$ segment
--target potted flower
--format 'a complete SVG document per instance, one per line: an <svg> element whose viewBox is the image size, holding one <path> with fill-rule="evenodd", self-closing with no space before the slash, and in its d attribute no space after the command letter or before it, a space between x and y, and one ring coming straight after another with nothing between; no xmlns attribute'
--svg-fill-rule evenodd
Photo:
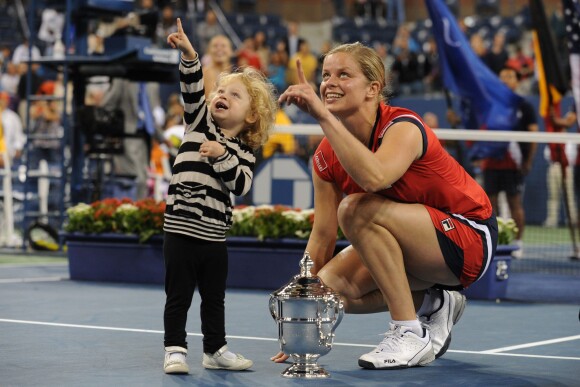
<svg viewBox="0 0 580 387"><path fill-rule="evenodd" d="M68 219L64 227L68 250L71 279L163 283L162 231L165 203L147 199L135 202L128 199L105 199L89 204L81 203L67 210ZM279 205L263 205L259 206L238 206L233 209L233 223L227 237L229 257L228 286L246 288L277 289L299 271L299 262L302 257L311 232L314 218L314 209L302 210ZM509 256L515 247L510 245L517 231L514 221L498 218L499 244L496 259L484 277L465 292L472 297L485 298L501 298L505 293ZM337 232L337 243L336 252L349 244L339 228Z"/></svg>
<svg viewBox="0 0 580 387"><path fill-rule="evenodd" d="M279 205L262 205L260 206L239 206L233 209L233 224L228 234L229 270L228 285L233 287L274 289L278 288L299 272L299 262L303 255L311 232L314 219L314 209L308 209L302 210ZM343 248L349 243L338 229L337 251Z"/></svg>
<svg viewBox="0 0 580 387"><path fill-rule="evenodd" d="M127 198L123 199L109 198L89 204L81 203L67 210L68 219L63 229L68 233L100 234L115 233L130 236L138 236L139 242L145 242L155 235L162 234L163 218L165 207L165 202L157 202L151 198L135 201Z"/></svg>
<svg viewBox="0 0 580 387"><path fill-rule="evenodd" d="M64 226L64 238L67 244L70 279L83 280L152 283L163 283L164 279L162 248L163 216L166 204L149 199L138 200L108 198L89 204L81 203L67 210L68 219Z"/></svg>

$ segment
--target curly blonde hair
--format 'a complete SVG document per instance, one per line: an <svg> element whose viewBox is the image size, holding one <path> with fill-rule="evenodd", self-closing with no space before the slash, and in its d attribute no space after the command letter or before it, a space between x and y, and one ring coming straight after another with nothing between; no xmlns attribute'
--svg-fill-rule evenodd
<svg viewBox="0 0 580 387"><path fill-rule="evenodd" d="M241 132L239 136L242 141L253 149L256 150L268 140L270 133L273 128L278 107L276 96L275 88L271 82L259 71L251 67L238 68L234 73L221 73L217 80L216 85L219 85L237 80L241 81L246 88L251 99L250 105L251 111L257 118L254 123L248 123L247 127Z"/></svg>

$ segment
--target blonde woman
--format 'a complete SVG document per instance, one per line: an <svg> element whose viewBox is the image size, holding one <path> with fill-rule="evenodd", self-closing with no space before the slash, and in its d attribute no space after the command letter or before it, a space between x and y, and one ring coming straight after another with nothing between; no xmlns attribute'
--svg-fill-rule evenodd
<svg viewBox="0 0 580 387"><path fill-rule="evenodd" d="M409 110L387 105L383 100L383 90L386 86L384 65L374 50L359 43L340 45L329 51L323 60L320 99L305 79L300 63L296 64L299 84L290 86L279 98L279 103L294 103L317 120L325 135L313 157L313 179L315 191L315 220L307 248L314 261L313 271L329 286L341 294L349 313L369 313L390 310L391 322L385 321L386 335L374 350L360 357L358 363L361 367L375 369L395 369L428 364L448 349L452 325L459 320L465 306L465 297L455 290L468 287L485 273L493 257L497 242L497 225L490 202L484 191L442 147L434 133L417 114ZM352 245L332 257L339 225ZM278 362L285 360L286 355L281 353L272 358Z"/></svg>

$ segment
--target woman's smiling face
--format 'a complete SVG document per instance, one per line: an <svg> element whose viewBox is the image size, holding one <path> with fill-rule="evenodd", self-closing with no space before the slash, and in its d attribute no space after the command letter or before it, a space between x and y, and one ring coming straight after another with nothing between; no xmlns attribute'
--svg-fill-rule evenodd
<svg viewBox="0 0 580 387"><path fill-rule="evenodd" d="M322 81L320 87L320 94L323 101L328 110L335 114L339 114L357 107L364 102L369 88L369 80L366 79L358 64L349 53L337 52L326 57L324 61L322 72Z"/></svg>

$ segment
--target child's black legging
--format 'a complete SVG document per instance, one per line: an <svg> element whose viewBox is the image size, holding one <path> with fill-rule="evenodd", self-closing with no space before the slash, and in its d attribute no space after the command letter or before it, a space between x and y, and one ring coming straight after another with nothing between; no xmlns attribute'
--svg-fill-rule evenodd
<svg viewBox="0 0 580 387"><path fill-rule="evenodd" d="M200 311L201 321L201 329L203 336L203 351L207 353L214 353L226 344L225 335L225 293L228 265L227 247L225 242L211 242L172 233L165 233L164 245L166 302L164 313L164 325L165 331L164 346L178 346L187 348L186 335L186 323L188 310L191 304L196 285L201 299Z"/></svg>

